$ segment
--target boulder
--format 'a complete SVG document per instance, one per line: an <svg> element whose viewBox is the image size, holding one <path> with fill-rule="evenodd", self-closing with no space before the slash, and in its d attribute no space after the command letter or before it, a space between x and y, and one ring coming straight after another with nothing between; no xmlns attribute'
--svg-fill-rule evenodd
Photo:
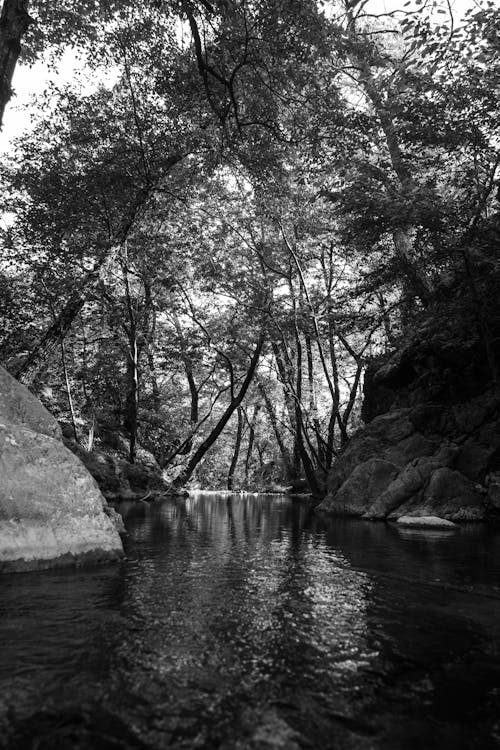
<svg viewBox="0 0 500 750"><path fill-rule="evenodd" d="M414 427L409 420L409 409L393 411L375 418L371 423L360 430L352 437L346 448L334 465L328 481L328 491L330 495L335 493L358 466L372 458L381 457L385 458L384 454L386 449L397 445L403 441L408 440L414 431Z"/></svg>
<svg viewBox="0 0 500 750"><path fill-rule="evenodd" d="M494 445L488 446L481 443L473 438L469 438L461 447L454 466L463 474L472 480L479 480L484 477L496 448Z"/></svg>
<svg viewBox="0 0 500 750"><path fill-rule="evenodd" d="M487 489L486 501L491 508L496 511L500 511L500 472L493 472L486 477L486 491Z"/></svg>
<svg viewBox="0 0 500 750"><path fill-rule="evenodd" d="M424 436L421 433L417 432L411 435L397 444L388 448L385 452L384 457L388 460L401 467L417 458L427 456L433 455L438 447L436 442Z"/></svg>
<svg viewBox="0 0 500 750"><path fill-rule="evenodd" d="M122 484L120 480L120 471L118 462L114 457L98 451L89 451L74 441L74 439L62 439L67 448L76 455L96 481L102 493L106 496L110 496L119 495L122 489Z"/></svg>
<svg viewBox="0 0 500 750"><path fill-rule="evenodd" d="M435 516L451 520L498 520L500 515L500 387L492 381L491 358L486 356L484 343L478 333L474 304L468 296L469 307L464 311L464 297L471 291L457 282L453 287L456 314L438 314L437 309L429 309L405 335L398 350L372 359L364 374L362 417L366 424L350 437L348 444L332 466L327 483L328 494L319 509L358 514L365 505L362 517L368 519L397 519L402 516ZM372 470L371 460L395 465L399 469L379 495L367 493L367 472ZM500 319L494 318L496 328L491 332L495 358L500 361Z"/></svg>
<svg viewBox="0 0 500 750"><path fill-rule="evenodd" d="M456 454L457 448L451 445L444 445L435 455L416 459L405 467L370 507L364 517L370 519L383 519L408 500L419 496L429 478L436 469L450 464Z"/></svg>
<svg viewBox="0 0 500 750"><path fill-rule="evenodd" d="M411 413L411 409L398 409L376 417L367 427L370 433L382 440L387 444L395 444L399 443L410 436L416 430L410 419Z"/></svg>
<svg viewBox="0 0 500 750"><path fill-rule="evenodd" d="M403 526L423 528L438 528L453 529L458 528L456 524L443 518L436 516L403 516L398 519L397 523Z"/></svg>
<svg viewBox="0 0 500 750"><path fill-rule="evenodd" d="M103 511L103 498L96 483L76 457L57 440L17 425L0 424L0 571L29 570L87 561L99 561L118 558L123 551L120 537L113 522Z"/></svg>
<svg viewBox="0 0 500 750"><path fill-rule="evenodd" d="M117 519L108 517L105 511L105 501L96 483L79 460L61 443L58 424L30 392L0 368L0 572L39 569L62 565L118 559L124 552L117 528Z"/></svg>
<svg viewBox="0 0 500 750"><path fill-rule="evenodd" d="M125 534L126 531L122 515L118 512L104 500L103 504L103 508L104 512L108 517L111 521L116 531L120 534Z"/></svg>
<svg viewBox="0 0 500 750"><path fill-rule="evenodd" d="M421 513L432 515L433 512L449 520L463 521L482 520L485 515L485 505L482 493L477 490L470 480L458 471L446 467L442 467L433 472L428 485L425 490L421 509Z"/></svg>
<svg viewBox="0 0 500 750"><path fill-rule="evenodd" d="M146 495L159 494L163 493L168 489L163 479L161 470L157 464L153 463L154 458L145 464L138 455L136 464L131 464L117 453L112 451L108 445L104 446L101 444L90 452L71 439L63 439L64 444L79 458L96 481L101 491L108 500L112 501L128 499L139 499Z"/></svg>
<svg viewBox="0 0 500 750"><path fill-rule="evenodd" d="M4 368L0 367L0 422L23 425L35 431L56 439L61 439L61 430L57 421L28 389L12 377Z"/></svg>
<svg viewBox="0 0 500 750"><path fill-rule="evenodd" d="M431 403L417 404L413 407L409 418L415 429L423 433L445 435L452 434L456 428L456 424L454 419L452 413L441 404Z"/></svg>
<svg viewBox="0 0 500 750"><path fill-rule="evenodd" d="M466 402L461 403L453 408L453 412L455 420L460 430L465 433L470 433L486 424L493 417L497 415L500 408L500 396L495 389L491 389Z"/></svg>
<svg viewBox="0 0 500 750"><path fill-rule="evenodd" d="M384 491L398 473L398 468L394 463L378 458L372 458L357 466L335 494L327 496L323 502L318 506L318 510L331 513L359 516L363 515L370 506Z"/></svg>

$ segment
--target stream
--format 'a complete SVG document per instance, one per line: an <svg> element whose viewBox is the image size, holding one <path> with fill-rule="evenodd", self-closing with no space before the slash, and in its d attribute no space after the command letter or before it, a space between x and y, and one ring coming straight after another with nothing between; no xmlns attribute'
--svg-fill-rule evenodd
<svg viewBox="0 0 500 750"><path fill-rule="evenodd" d="M149 506L144 503L121 505L127 531L125 561L98 567L0 576L0 747L12 750L171 748L362 750L500 749L500 528L472 524L454 531L405 529L389 524L317 517L311 505L281 496L245 496L202 493Z"/></svg>

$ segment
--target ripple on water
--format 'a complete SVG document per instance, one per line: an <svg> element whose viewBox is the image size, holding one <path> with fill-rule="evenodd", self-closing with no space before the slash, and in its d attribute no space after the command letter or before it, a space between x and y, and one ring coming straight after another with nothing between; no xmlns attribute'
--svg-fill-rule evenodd
<svg viewBox="0 0 500 750"><path fill-rule="evenodd" d="M127 559L123 564L92 569L21 575L0 580L1 611L0 622L0 746L50 748L65 747L282 748L486 748L496 746L500 673L500 601L497 597L500 542L499 533L471 531L441 538L402 534L383 524L318 520L308 507L283 498L199 496L150 507L143 516L128 519Z"/></svg>

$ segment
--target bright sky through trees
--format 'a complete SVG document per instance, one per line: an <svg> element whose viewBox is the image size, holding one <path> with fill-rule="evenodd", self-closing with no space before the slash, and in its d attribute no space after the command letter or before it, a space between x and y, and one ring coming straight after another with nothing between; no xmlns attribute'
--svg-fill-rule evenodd
<svg viewBox="0 0 500 750"><path fill-rule="evenodd" d="M3 161L3 210L10 213L0 230L5 261L0 270L3 358L24 383L54 383L54 411L86 440L95 418L108 429L123 429L130 463L136 462L136 444L152 450L177 487L194 477L205 486L227 486L243 444L246 469L239 471L238 486L252 486L272 460L277 481L303 479L317 497L323 496L330 466L361 421L361 379L374 356L392 351L410 336L426 311L439 310L439 330L470 302L468 326L481 338L492 378L498 372L489 320L498 318L496 287L489 286L500 158L496 145L499 136L497 31L500 18L492 0L465 16L466 1L414 0L328 0L315 7L316 0L218 0L212 11L200 0L184 6L186 24L167 11L180 6L115 2L116 16L74 26L72 14L60 34L57 14L28 59L43 49L49 60L73 43L56 72L37 64L26 77L21 67L16 73L17 101L6 114L6 128L18 137ZM11 115L30 97L39 104L20 111L18 125ZM76 55L80 49L90 56L88 67Z"/></svg>
<svg viewBox="0 0 500 750"><path fill-rule="evenodd" d="M78 77L84 90L91 89L96 79L94 71L91 79L85 77L85 64L72 50L68 50L63 56L56 68L52 67L44 60L37 61L33 66L18 64L13 78L14 96L7 106L6 114L0 140L0 153L7 152L13 139L23 131L30 128L30 116L37 113L37 108L32 104L34 96L42 92L50 84L62 85L70 83ZM401 9L407 10L417 6L413 3L405 9L406 0L369 0L366 9L374 13L383 13ZM453 12L455 22L461 18L469 7L474 4L480 5L480 0L450 0L443 4ZM101 82L112 84L114 77L112 71L105 74L103 70L99 78ZM426 3L429 7L433 3Z"/></svg>

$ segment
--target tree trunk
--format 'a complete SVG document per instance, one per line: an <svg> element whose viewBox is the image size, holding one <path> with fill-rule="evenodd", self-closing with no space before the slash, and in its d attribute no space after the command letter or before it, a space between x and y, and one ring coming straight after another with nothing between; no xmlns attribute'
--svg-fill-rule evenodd
<svg viewBox="0 0 500 750"><path fill-rule="evenodd" d="M199 391L194 376L192 362L186 350L186 342L180 321L178 315L174 311L173 316L174 324L179 341L181 352L181 358L183 362L190 393L190 429L193 434L199 421ZM186 442L184 453L190 453L192 446L192 438Z"/></svg>
<svg viewBox="0 0 500 750"><path fill-rule="evenodd" d="M21 49L21 40L32 20L28 13L28 0L4 0L0 16L0 129L2 125L5 108L12 95L12 79Z"/></svg>
<svg viewBox="0 0 500 750"><path fill-rule="evenodd" d="M159 413L161 406L161 397L156 372L154 355L156 324L156 313L150 281L147 277L147 267L142 273L144 288L145 318L144 327L146 332L145 341L146 356L148 365L152 391L154 409Z"/></svg>
<svg viewBox="0 0 500 750"><path fill-rule="evenodd" d="M312 493L316 497L321 497L323 493L318 481L314 467L304 442L304 432L302 426L300 411L300 406L297 404L297 444L305 475L307 482Z"/></svg>
<svg viewBox="0 0 500 750"><path fill-rule="evenodd" d="M293 445L293 459L290 465L290 481L299 478L300 474L301 460L297 437L298 427L296 423L296 413L294 399L290 393L291 387L284 358L277 343L273 342L272 346L280 381L282 385L285 405L289 420L294 442Z"/></svg>
<svg viewBox="0 0 500 750"><path fill-rule="evenodd" d="M328 431L327 446L325 462L327 467L331 467L335 453L335 425L337 422L342 433L342 421L340 413L340 389L338 367L336 350L335 345L335 328L331 313L328 317L328 340L330 360L332 371L332 380L334 387L334 395L329 422ZM329 301L332 306L333 303L329 294Z"/></svg>
<svg viewBox="0 0 500 750"><path fill-rule="evenodd" d="M327 444L322 435L322 431L318 413L314 371L314 364L311 336L306 332L304 335L306 348L307 362L307 369L309 396L309 404L308 408L309 414L309 421L313 427L313 432L316 439L317 449L318 456L321 464L324 464L327 454Z"/></svg>
<svg viewBox="0 0 500 750"><path fill-rule="evenodd" d="M73 432L75 441L78 441L75 414L73 401L70 382L66 362L66 355L64 337L61 335L60 340L61 357L66 390Z"/></svg>
<svg viewBox="0 0 500 750"><path fill-rule="evenodd" d="M190 392L190 418L191 428L194 429L198 423L199 417L199 396L198 389L195 382L192 367L185 364L186 374Z"/></svg>
<svg viewBox="0 0 500 750"><path fill-rule="evenodd" d="M128 325L123 325L128 338L127 377L127 390L124 419L124 426L129 434L129 463L134 464L136 459L137 447L139 380L139 353L137 331L137 311L134 307L131 296L127 265L127 249L125 244L124 255L121 260L128 318Z"/></svg>
<svg viewBox="0 0 500 750"><path fill-rule="evenodd" d="M173 487L182 487L191 477L195 469L218 438L222 432L234 412L241 404L252 381L257 367L264 342L263 336L261 336L254 351L244 380L238 392L227 407L211 432L199 446L190 459L185 467L180 473L173 483Z"/></svg>
<svg viewBox="0 0 500 750"><path fill-rule="evenodd" d="M238 420L236 436L234 449L227 480L227 488L230 492L233 490L234 480L234 475L238 461L241 444L243 420L243 414L241 406L237 410L237 414Z"/></svg>
<svg viewBox="0 0 500 750"><path fill-rule="evenodd" d="M249 436L245 460L244 489L248 491L249 485L249 472L251 459L255 440L255 428L257 417L261 407L261 403L255 403L252 418L250 421L246 417L249 428Z"/></svg>
<svg viewBox="0 0 500 750"><path fill-rule="evenodd" d="M87 450L90 452L94 451L93 450L95 434L95 414L92 414L92 418L91 425L89 429L87 445Z"/></svg>
<svg viewBox="0 0 500 750"><path fill-rule="evenodd" d="M360 39L355 29L355 20L351 10L347 12L350 28L351 49L348 54L352 64L359 72L359 79L367 98L371 104L379 121L385 140L392 168L398 179L401 186L403 195L418 187L409 168L406 163L401 149L399 137L390 108L390 99L384 99L374 78L369 64L360 51ZM415 260L411 226L402 226L395 229L392 234L396 256L400 261L403 273L411 288L425 306L429 303L431 294L429 282L425 272L419 268Z"/></svg>
<svg viewBox="0 0 500 750"><path fill-rule="evenodd" d="M91 292L96 289L108 265L113 262L125 242L139 212L156 186L149 182L139 189L123 220L122 226L112 239L109 245L80 284L77 290L72 293L52 325L48 328L35 348L18 368L12 374L19 380L27 385L31 383L45 363L52 355L57 345L59 332L65 335L71 327L75 319L82 309ZM174 166L184 158L186 154L176 153L167 159L163 175L167 174Z"/></svg>
<svg viewBox="0 0 500 750"><path fill-rule="evenodd" d="M137 334L135 325L130 328L129 336L127 370L127 394L125 406L124 423L124 427L129 434L129 463L134 464L136 459L137 449L138 413L139 382L138 365L138 357Z"/></svg>
<svg viewBox="0 0 500 750"><path fill-rule="evenodd" d="M260 381L258 381L258 387L263 399L269 418L282 458L285 468L287 479L290 480L297 478L294 474L292 461L290 456L290 452L286 446L278 426L278 418L274 406L265 389L264 384Z"/></svg>
<svg viewBox="0 0 500 750"><path fill-rule="evenodd" d="M37 345L18 368L11 374L26 385L30 385L43 366L51 357L58 344L60 335L65 336L70 329L75 319L81 311L90 293L96 289L109 263L114 260L117 248L114 246L103 254L70 297L61 310L50 327L45 332Z"/></svg>

